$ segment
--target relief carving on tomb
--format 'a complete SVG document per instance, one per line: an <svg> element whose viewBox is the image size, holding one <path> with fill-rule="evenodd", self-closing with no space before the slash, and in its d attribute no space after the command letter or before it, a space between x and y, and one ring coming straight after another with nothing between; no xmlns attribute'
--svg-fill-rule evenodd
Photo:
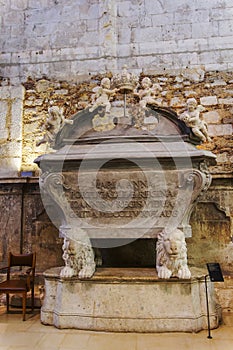
<svg viewBox="0 0 233 350"><path fill-rule="evenodd" d="M144 77L139 85L139 78L124 67L122 73L114 75L112 79L103 78L99 87L95 87L91 105L79 112L70 120L66 120L59 109L54 107L48 111L58 121L47 127L47 133L37 144L48 142L60 151L39 157L36 161L43 170L40 181L40 185L45 204L56 206L60 222L59 231L64 240L63 249L63 258L65 265L61 272L61 277L68 278L75 276L81 278L89 278L94 274L96 266L95 254L91 244L91 238L129 238L158 238L156 267L160 278L169 278L175 276L179 278L190 278L190 272L187 265L187 252L185 238L191 235L189 221L192 209L201 194L209 187L211 180L208 169L208 163L213 162L214 156L197 149L193 144L210 140L206 126L200 117L201 109L193 99L187 101L187 110L178 117L174 111L160 106L156 96L161 87L157 84L153 84L148 77ZM147 165L141 170L135 169L135 166L124 165L122 169L122 159L129 159L136 164L140 158ZM104 159L103 164L110 161L109 166L94 173L93 164L99 159ZM128 94L139 100L134 103L127 103ZM80 168L83 163L87 164L86 170L82 172ZM197 138L193 141L189 138L192 133ZM118 96L123 95L123 99L113 100Z"/></svg>

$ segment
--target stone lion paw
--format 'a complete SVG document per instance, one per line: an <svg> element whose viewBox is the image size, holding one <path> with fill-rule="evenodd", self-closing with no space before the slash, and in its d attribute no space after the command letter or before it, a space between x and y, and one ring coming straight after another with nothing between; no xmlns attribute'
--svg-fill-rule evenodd
<svg viewBox="0 0 233 350"><path fill-rule="evenodd" d="M178 272L178 278L183 279L190 279L191 277L191 273L188 267L186 266L184 266L180 268Z"/></svg>
<svg viewBox="0 0 233 350"><path fill-rule="evenodd" d="M74 269L68 266L67 266L63 268L60 273L60 277L66 278L70 278L74 276L75 274L75 273Z"/></svg>
<svg viewBox="0 0 233 350"><path fill-rule="evenodd" d="M160 267L158 269L158 277L164 279L169 279L171 277L172 273L173 272L166 267L164 266Z"/></svg>
<svg viewBox="0 0 233 350"><path fill-rule="evenodd" d="M100 256L96 257L95 260L96 266L102 266L103 261L102 263L102 257Z"/></svg>
<svg viewBox="0 0 233 350"><path fill-rule="evenodd" d="M86 266L82 268L79 272L78 276L80 279L84 279L91 278L93 275L95 271L95 266Z"/></svg>

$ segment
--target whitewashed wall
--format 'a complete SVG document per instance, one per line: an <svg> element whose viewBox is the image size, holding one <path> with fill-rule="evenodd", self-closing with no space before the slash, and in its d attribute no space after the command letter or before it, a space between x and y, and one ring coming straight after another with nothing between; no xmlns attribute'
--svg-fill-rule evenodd
<svg viewBox="0 0 233 350"><path fill-rule="evenodd" d="M233 0L227 0L125 0L8 0L0 2L0 37L1 47L0 74L4 82L10 78L11 84L16 84L25 80L29 75L38 78L44 75L52 78L69 80L82 79L87 75L120 69L125 62L132 69L140 72L142 68L152 73L157 71L187 67L191 68L204 65L206 70L229 70L233 68Z"/></svg>

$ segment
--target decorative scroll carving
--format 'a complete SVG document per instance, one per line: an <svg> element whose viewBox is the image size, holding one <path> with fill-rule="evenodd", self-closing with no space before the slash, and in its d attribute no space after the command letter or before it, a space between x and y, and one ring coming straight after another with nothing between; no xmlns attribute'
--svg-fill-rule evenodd
<svg viewBox="0 0 233 350"><path fill-rule="evenodd" d="M176 277L184 279L191 279L191 273L188 267L187 262L187 251L184 233L180 229L175 229L169 232L165 231L160 232L158 236L158 241L156 247L156 267L158 274L158 278L168 279L171 277Z"/></svg>
<svg viewBox="0 0 233 350"><path fill-rule="evenodd" d="M201 164L203 165L201 166L203 171L201 171L197 169L193 169L190 171L188 171L182 175L182 177L180 181L180 185L179 187L184 189L184 193L186 191L192 191L192 194L191 199L189 205L185 204L187 207L186 211L181 223L180 227L185 227L189 226L190 217L193 210L194 205L195 205L199 198L209 187L212 179L210 174L205 164Z"/></svg>
<svg viewBox="0 0 233 350"><path fill-rule="evenodd" d="M95 270L95 264L94 253L91 247L90 240L83 230L77 228L77 224L70 218L72 217L71 213L73 212L65 196L64 190L69 188L64 183L64 176L60 173L51 173L45 172L40 179L40 185L43 201L47 211L49 212L49 206L55 206L57 210L57 215L61 220L62 225L60 227L60 236L64 238L63 249L63 259L65 263L65 267L61 272L61 277L69 278L77 275L81 278L90 278L93 274ZM76 230L79 232L74 232Z"/></svg>
<svg viewBox="0 0 233 350"><path fill-rule="evenodd" d="M64 183L63 185L64 178L62 174L60 173L56 173L44 172L41 176L39 180L40 188L42 197L45 207L52 205L50 204L55 205L62 223L64 226L66 223L66 218L69 216L70 208L69 204L66 199L64 193ZM68 187L66 184L66 189L68 189Z"/></svg>

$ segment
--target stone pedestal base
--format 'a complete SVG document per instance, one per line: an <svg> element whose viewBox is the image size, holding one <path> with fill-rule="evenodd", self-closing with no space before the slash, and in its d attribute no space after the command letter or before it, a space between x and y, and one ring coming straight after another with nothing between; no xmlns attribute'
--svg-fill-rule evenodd
<svg viewBox="0 0 233 350"><path fill-rule="evenodd" d="M45 297L41 310L41 320L43 324L53 325L59 328L72 328L90 330L121 332L197 332L203 329L207 329L206 300L204 276L197 276L189 280L182 280L174 279L164 280L158 279L155 269L149 268L120 269L116 268L99 268L90 280L81 281L76 278L64 279L59 276L61 268L48 269L44 274L45 278ZM208 287L210 322L211 329L218 327L219 322L215 302L213 284L209 282Z"/></svg>

